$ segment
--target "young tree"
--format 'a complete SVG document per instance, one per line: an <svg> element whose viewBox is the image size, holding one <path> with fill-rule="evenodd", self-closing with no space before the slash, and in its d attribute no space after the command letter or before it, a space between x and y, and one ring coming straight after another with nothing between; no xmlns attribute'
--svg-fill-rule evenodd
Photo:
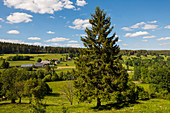
<svg viewBox="0 0 170 113"><path fill-rule="evenodd" d="M127 88L128 76L127 72L123 69L122 65L119 62L120 57L119 53L120 49L118 45L115 43L118 41L118 37L115 37L115 32L110 38L109 35L114 27L112 26L110 27L111 23L110 21L110 17L106 17L106 13L98 7L97 7L94 14L91 14L92 19L89 20L90 24L92 25L92 29L90 29L86 28L85 32L87 33L87 37L80 39L84 42L83 43L86 48L81 50L80 52L80 56L76 60L75 62L77 70L74 74L77 78L77 79L74 84L76 89L76 94L79 100L82 101L88 100L91 101L96 98L97 100L97 107L101 106L101 101L106 99L110 100L114 96L118 97L119 94L119 97L126 88ZM116 99L121 101L121 97Z"/></svg>

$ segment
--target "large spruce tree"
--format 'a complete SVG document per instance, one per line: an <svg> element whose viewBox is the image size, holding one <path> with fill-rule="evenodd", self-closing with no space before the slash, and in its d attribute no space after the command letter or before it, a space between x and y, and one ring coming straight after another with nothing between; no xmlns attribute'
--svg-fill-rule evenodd
<svg viewBox="0 0 170 113"><path fill-rule="evenodd" d="M98 7L96 7L95 13L90 15L92 18L88 22L92 25L91 29L86 28L85 32L88 34L84 38L80 37L83 42L83 43L86 48L85 48L80 51L80 55L75 62L77 71L75 73L75 77L76 75L77 79L74 84L76 89L76 94L79 100L82 101L89 100L87 101L92 101L92 99L97 99L97 107L101 106L101 101L104 100L111 100L113 96L114 97L121 101L121 98L119 97L124 90L128 87L127 85L128 79L128 75L119 62L120 57L119 53L120 49L118 45L115 43L118 41L118 37L116 37L115 33L111 36L108 35L112 32L113 26L111 26L110 17L106 17L106 13Z"/></svg>

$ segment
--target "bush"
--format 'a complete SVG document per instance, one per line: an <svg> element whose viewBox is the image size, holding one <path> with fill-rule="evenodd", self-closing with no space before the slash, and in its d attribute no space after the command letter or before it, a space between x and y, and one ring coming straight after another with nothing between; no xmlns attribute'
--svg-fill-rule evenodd
<svg viewBox="0 0 170 113"><path fill-rule="evenodd" d="M149 99L149 93L146 91L145 91L143 87L139 86L137 87L138 95L138 99L142 100L146 100Z"/></svg>
<svg viewBox="0 0 170 113"><path fill-rule="evenodd" d="M24 70L28 71L32 71L34 69L31 67L24 67Z"/></svg>

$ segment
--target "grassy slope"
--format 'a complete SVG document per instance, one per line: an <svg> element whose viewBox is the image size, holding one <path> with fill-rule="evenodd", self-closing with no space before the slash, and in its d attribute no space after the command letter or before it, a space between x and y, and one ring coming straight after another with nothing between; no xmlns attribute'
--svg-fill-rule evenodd
<svg viewBox="0 0 170 113"><path fill-rule="evenodd" d="M95 106L96 106L96 101L94 101L91 103L83 103L77 104L79 103L75 100L74 99L73 105L70 105L69 101L62 95L61 90L63 86L63 85L67 83L66 81L61 81L59 82L50 82L48 83L53 90L53 94L45 97L44 101L47 105L46 109L47 113L62 113L62 106L67 107L68 111L68 112L73 113L73 112L76 113L110 113L114 112L119 113L123 113L132 112L137 113L135 112L142 113L153 113L151 112L160 113L166 113L170 112L170 107L169 109L170 103L170 101L161 99L153 99L146 101L139 101L139 103L129 105L129 107L124 107L120 109L118 109L115 107L111 107L111 110L97 110L92 108ZM17 105L15 104L10 104L2 105L2 103L8 103L11 101L2 101L4 102L0 102L0 113L28 113L31 109L30 105L26 104ZM22 102L24 103L28 103L27 99L23 99ZM102 104L104 105L108 103L104 102ZM109 107L108 105L107 107Z"/></svg>

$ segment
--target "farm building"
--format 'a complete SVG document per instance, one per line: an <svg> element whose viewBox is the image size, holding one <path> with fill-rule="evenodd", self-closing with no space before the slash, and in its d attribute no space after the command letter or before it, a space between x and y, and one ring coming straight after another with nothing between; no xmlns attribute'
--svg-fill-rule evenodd
<svg viewBox="0 0 170 113"><path fill-rule="evenodd" d="M35 65L34 63L35 67L43 67L45 65L42 63L35 63Z"/></svg>
<svg viewBox="0 0 170 113"><path fill-rule="evenodd" d="M48 64L50 64L52 62L47 60L42 60L41 63L45 65Z"/></svg>
<svg viewBox="0 0 170 113"><path fill-rule="evenodd" d="M21 67L32 67L34 65L32 64L23 64L25 65L21 65Z"/></svg>
<svg viewBox="0 0 170 113"><path fill-rule="evenodd" d="M55 64L60 64L60 61L56 60L58 61L55 61Z"/></svg>

